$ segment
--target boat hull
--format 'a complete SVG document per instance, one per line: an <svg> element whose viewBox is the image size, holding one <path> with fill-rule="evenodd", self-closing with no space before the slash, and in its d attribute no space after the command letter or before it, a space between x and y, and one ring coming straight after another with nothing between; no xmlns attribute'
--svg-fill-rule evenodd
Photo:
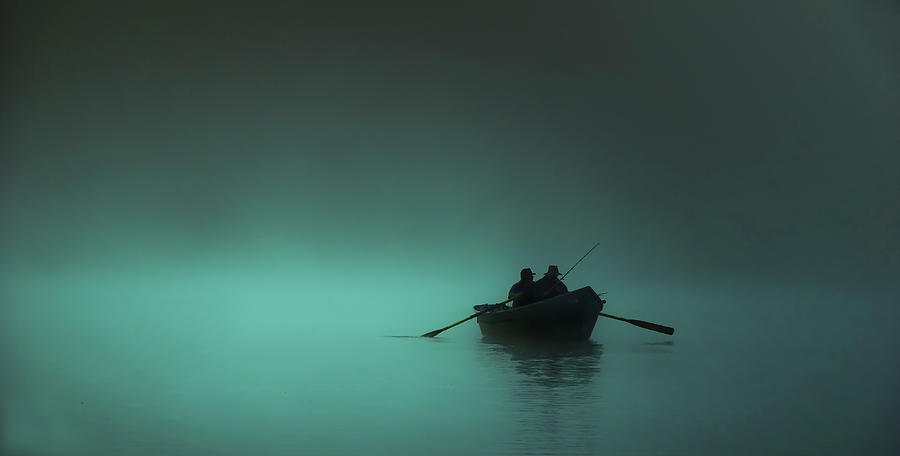
<svg viewBox="0 0 900 456"><path fill-rule="evenodd" d="M588 340L592 334L597 319L603 307L603 302L589 286L568 293L520 307L485 313L476 318L484 338L501 340L516 339L548 340L555 341L581 341Z"/></svg>

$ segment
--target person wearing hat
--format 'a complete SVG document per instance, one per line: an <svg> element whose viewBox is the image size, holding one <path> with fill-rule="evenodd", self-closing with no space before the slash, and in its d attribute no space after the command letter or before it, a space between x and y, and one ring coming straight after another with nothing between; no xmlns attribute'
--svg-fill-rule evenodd
<svg viewBox="0 0 900 456"><path fill-rule="evenodd" d="M508 298L514 298L512 306L515 307L523 306L529 304L534 301L532 292L535 283L533 278L534 274L530 268L525 268L520 271L520 281L516 282L510 289L508 294Z"/></svg>
<svg viewBox="0 0 900 456"><path fill-rule="evenodd" d="M535 282L533 292L534 300L538 301L560 295L568 292L566 285L559 279L560 273L557 265L550 265L547 271L542 278Z"/></svg>

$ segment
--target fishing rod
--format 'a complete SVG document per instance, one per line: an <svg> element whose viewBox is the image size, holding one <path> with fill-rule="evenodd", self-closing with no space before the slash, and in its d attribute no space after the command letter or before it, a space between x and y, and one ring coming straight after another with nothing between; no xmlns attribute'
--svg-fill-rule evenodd
<svg viewBox="0 0 900 456"><path fill-rule="evenodd" d="M673 335L675 331L674 328L642 320L630 319L599 312L599 315L605 317L629 323L639 327L669 335ZM561 280L594 249L600 243L597 243L580 259L562 276ZM607 292L595 293L602 304L607 302L600 297Z"/></svg>
<svg viewBox="0 0 900 456"><path fill-rule="evenodd" d="M571 267L559 280L562 281L568 274L570 272L587 256L599 245L599 241Z"/></svg>

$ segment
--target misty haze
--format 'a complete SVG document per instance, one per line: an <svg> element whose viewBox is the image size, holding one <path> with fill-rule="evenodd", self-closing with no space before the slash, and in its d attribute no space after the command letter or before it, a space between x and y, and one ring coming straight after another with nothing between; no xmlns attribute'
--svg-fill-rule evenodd
<svg viewBox="0 0 900 456"><path fill-rule="evenodd" d="M793 0L736 5L701 0L685 3L454 2L452 6L371 4L216 7L119 4L3 5L0 136L0 455L372 454L376 455L547 454L895 454L900 452L900 309L900 8L896 3ZM493 311L514 316L600 302L603 310L584 341L494 340L484 335ZM539 301L515 308L508 292L526 267L539 279L555 264L569 292L588 287L597 294L564 294L550 307ZM505 301L502 305L429 337L422 336ZM642 327L609 316L651 323Z"/></svg>

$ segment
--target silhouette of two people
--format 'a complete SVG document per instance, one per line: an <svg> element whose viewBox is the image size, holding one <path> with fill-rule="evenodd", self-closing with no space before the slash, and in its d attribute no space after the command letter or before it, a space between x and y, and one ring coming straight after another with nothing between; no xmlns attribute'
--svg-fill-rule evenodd
<svg viewBox="0 0 900 456"><path fill-rule="evenodd" d="M520 271L520 280L513 285L509 291L508 298L513 299L512 307L519 307L569 292L566 286L559 278L560 274L557 265L550 265L547 271L541 279L534 281L534 274L530 268L525 268Z"/></svg>

